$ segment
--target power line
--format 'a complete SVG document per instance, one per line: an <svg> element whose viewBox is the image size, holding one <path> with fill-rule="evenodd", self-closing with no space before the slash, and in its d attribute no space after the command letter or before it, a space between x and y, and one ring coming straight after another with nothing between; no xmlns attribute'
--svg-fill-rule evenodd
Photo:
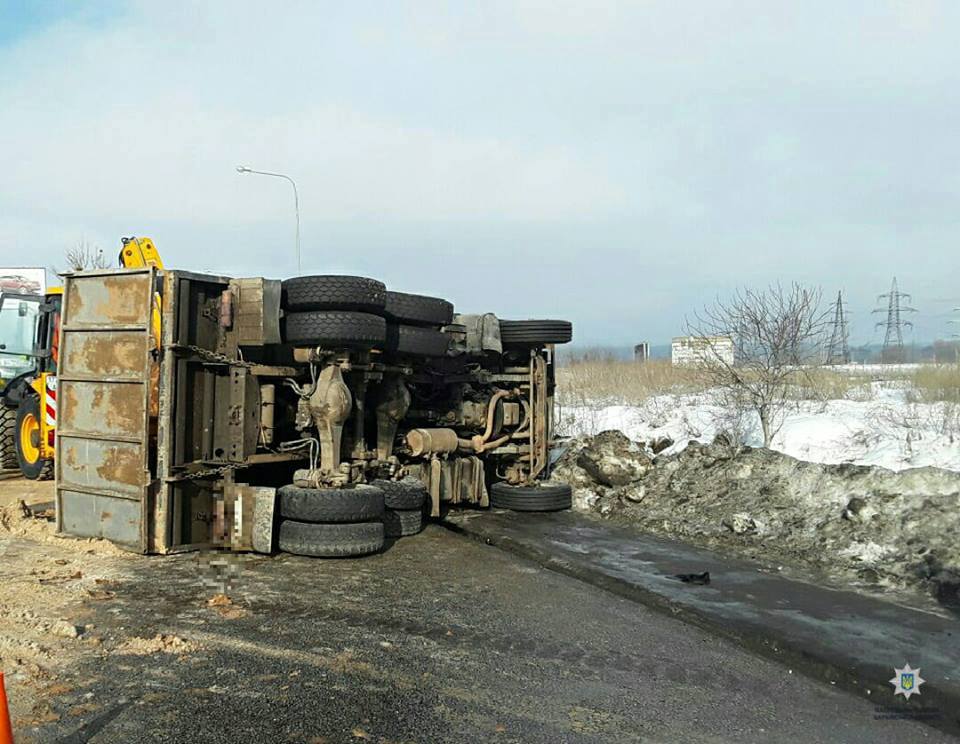
<svg viewBox="0 0 960 744"><path fill-rule="evenodd" d="M830 365L843 364L849 364L851 357L849 347L849 329L842 296L842 291L838 291L837 299L833 306L834 310L834 317L831 334L826 351L826 364Z"/></svg>
<svg viewBox="0 0 960 744"><path fill-rule="evenodd" d="M907 312L918 312L913 308L902 304L902 300L912 301L912 297L908 293L899 292L896 277L894 277L892 283L890 292L878 296L877 303L887 300L887 317L885 321L877 322L876 327L885 327L885 336L882 353L882 361L904 362L903 345L903 327L913 328L913 323L902 318L901 314ZM876 308L873 313L884 313L884 308Z"/></svg>

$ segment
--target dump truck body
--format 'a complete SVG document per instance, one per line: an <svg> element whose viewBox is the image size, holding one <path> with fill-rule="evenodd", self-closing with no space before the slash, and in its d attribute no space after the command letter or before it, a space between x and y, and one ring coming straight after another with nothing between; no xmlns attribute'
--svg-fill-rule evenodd
<svg viewBox="0 0 960 744"><path fill-rule="evenodd" d="M62 287L53 287L41 292L46 280L43 269L22 269L35 279L19 274L5 277L6 281L0 281L0 469L18 469L27 478L43 481L52 477L55 452L55 436L58 414L58 377ZM128 268L164 268L159 253L151 238L123 237L117 266ZM154 338L160 343L160 314L159 295L155 294L152 316Z"/></svg>

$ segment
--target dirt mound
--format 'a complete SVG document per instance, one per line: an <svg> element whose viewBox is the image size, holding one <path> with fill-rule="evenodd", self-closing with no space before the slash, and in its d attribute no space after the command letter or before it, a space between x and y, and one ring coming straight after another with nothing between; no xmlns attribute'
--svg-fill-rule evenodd
<svg viewBox="0 0 960 744"><path fill-rule="evenodd" d="M644 452L642 446L629 440L625 435L617 431L607 431L594 436L589 447L585 447L579 453L575 463L581 468L596 482L602 485L612 487L626 485L643 477L653 464L650 459Z"/></svg>
<svg viewBox="0 0 960 744"><path fill-rule="evenodd" d="M38 680L69 667L88 654L96 652L102 641L90 620L92 603L112 600L116 594L107 587L117 587L125 577L127 568L138 558L102 540L84 540L57 536L52 514L55 491L52 483L28 481L24 479L5 479L0 482L0 665L11 671L8 681Z"/></svg>
<svg viewBox="0 0 960 744"><path fill-rule="evenodd" d="M557 465L554 476L574 486L576 507L637 525L648 531L715 548L726 549L751 558L797 566L864 589L923 591L952 607L960 604L960 473L926 467L896 472L876 467L808 463L770 450L743 448L734 450L722 438L708 445L693 442L678 454L651 458L652 452L616 431L574 441Z"/></svg>
<svg viewBox="0 0 960 744"><path fill-rule="evenodd" d="M123 655L151 655L157 653L163 653L183 655L200 650L201 646L193 641L185 640L175 635L165 634L158 634L152 638L131 638L125 641L116 648L116 653Z"/></svg>
<svg viewBox="0 0 960 744"><path fill-rule="evenodd" d="M26 538L40 542L57 543L66 549L75 552L124 557L131 557L131 553L123 550L106 540L91 538L79 538L57 535L54 518L55 514L52 503L46 508L39 508L35 505L31 507L22 499L6 505L0 504L0 535Z"/></svg>

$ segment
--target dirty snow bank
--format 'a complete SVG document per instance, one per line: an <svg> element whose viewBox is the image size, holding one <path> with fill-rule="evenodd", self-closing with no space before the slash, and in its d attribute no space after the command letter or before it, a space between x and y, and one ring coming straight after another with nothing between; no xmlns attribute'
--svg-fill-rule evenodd
<svg viewBox="0 0 960 744"><path fill-rule="evenodd" d="M960 412L955 405L944 403L911 403L906 398L906 390L876 383L867 400L800 401L788 410L783 427L773 441L773 449L796 458L818 463L875 465L894 470L930 466L960 471ZM675 443L666 452L671 455L684 448L689 441L712 442L719 433L739 428L744 443L755 448L763 444L759 424L751 415L740 423L717 402L717 398L709 392L702 393L656 395L641 405L634 406L594 403L562 407L558 433L573 437L591 435L607 430L620 430L633 439L646 441L667 437Z"/></svg>
<svg viewBox="0 0 960 744"><path fill-rule="evenodd" d="M773 451L749 448L738 452L722 437L710 445L693 442L678 452L653 456L649 447L613 430L573 441L559 461L553 477L573 484L576 507L655 533L761 560L811 570L832 582L897 595L903 590L926 593L947 606L960 606L960 474L930 467L895 472L877 467L807 463Z"/></svg>

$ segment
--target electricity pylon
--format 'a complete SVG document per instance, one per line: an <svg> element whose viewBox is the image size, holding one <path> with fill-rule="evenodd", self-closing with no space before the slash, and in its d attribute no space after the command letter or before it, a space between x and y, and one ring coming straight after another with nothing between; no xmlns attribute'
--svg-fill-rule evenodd
<svg viewBox="0 0 960 744"><path fill-rule="evenodd" d="M876 327L885 327L885 336L882 353L882 361L887 362L903 362L903 327L913 328L912 322L903 319L901 314L907 312L917 312L914 308L902 304L902 300L912 301L911 295L899 291L896 278L894 276L890 292L878 296L877 303L887 299L886 320L877 322ZM884 308L876 308L873 313L884 313Z"/></svg>
<svg viewBox="0 0 960 744"><path fill-rule="evenodd" d="M832 330L826 351L826 365L848 364L851 358L849 348L849 333L842 295L842 291L838 291L837 299L834 305L834 317Z"/></svg>

